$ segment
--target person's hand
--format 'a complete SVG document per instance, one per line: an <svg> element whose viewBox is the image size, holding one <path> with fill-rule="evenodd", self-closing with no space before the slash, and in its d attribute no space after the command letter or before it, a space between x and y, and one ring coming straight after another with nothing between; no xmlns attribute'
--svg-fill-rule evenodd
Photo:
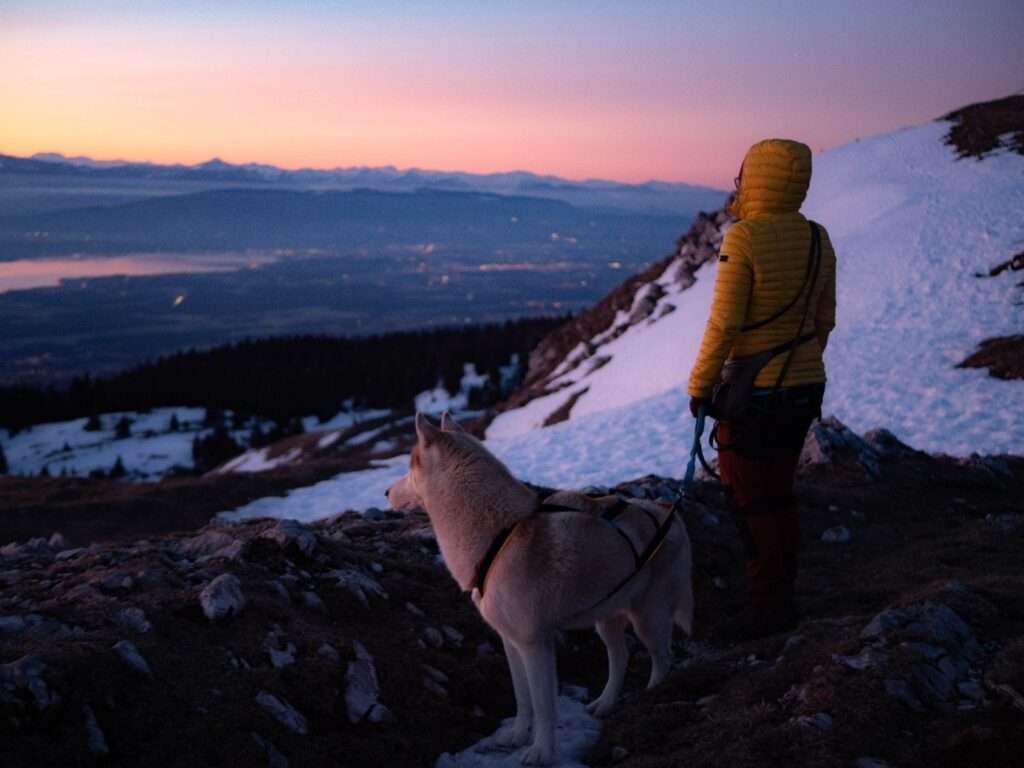
<svg viewBox="0 0 1024 768"><path fill-rule="evenodd" d="M691 397L689 403L690 413L696 418L698 415L701 407L704 407L706 414L709 403L708 398L700 397Z"/></svg>

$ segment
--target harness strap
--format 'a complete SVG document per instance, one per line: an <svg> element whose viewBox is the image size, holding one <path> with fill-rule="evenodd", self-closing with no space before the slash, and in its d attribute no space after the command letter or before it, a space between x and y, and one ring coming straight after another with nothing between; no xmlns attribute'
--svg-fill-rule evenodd
<svg viewBox="0 0 1024 768"><path fill-rule="evenodd" d="M494 561L507 542L518 525L518 520L516 523L503 529L496 535L484 556L477 566L473 582L470 586L470 590L475 587L483 594L488 573Z"/></svg>
<svg viewBox="0 0 1024 768"><path fill-rule="evenodd" d="M679 511L674 503L665 519L659 526L650 542L638 559L636 569L619 582L615 586L607 595L587 610L592 611L615 595L640 572L643 567L654 558L666 540L668 532Z"/></svg>
<svg viewBox="0 0 1024 768"><path fill-rule="evenodd" d="M620 498L611 507L602 511L600 516L628 545L634 556L636 570L617 586L609 596L618 590L631 578L652 558L663 541L675 509L667 516L665 521L659 524L655 515L648 509L638 506L651 521L655 528L655 535L644 551L640 552L631 537L613 521L631 507L630 503ZM468 588L477 588L482 596L485 590L487 575L494 562L522 520L500 530L496 535L484 556L477 565L473 581ZM581 510L560 504L555 504L539 501L537 508L530 516L523 519L530 519L538 514L565 512L581 512Z"/></svg>

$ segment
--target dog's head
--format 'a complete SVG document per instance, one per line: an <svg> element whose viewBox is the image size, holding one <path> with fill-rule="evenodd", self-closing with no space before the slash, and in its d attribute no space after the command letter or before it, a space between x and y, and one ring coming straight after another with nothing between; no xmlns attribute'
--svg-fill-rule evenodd
<svg viewBox="0 0 1024 768"><path fill-rule="evenodd" d="M407 511L424 507L424 498L431 494L431 483L444 482L445 469L460 452L462 439L469 438L468 434L446 411L442 415L440 427L434 425L423 413L417 413L415 422L417 441L410 455L409 472L386 489L386 497L394 510Z"/></svg>

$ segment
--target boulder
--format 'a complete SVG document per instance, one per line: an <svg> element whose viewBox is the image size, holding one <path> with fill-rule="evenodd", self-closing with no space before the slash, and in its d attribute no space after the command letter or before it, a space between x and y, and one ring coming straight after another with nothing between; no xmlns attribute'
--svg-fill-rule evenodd
<svg viewBox="0 0 1024 768"><path fill-rule="evenodd" d="M209 620L214 621L238 614L244 608L246 601L238 578L232 574L222 574L211 581L203 588L199 595L199 599L203 612Z"/></svg>
<svg viewBox="0 0 1024 768"><path fill-rule="evenodd" d="M20 691L30 694L39 710L44 711L60 702L60 696L50 689L44 677L46 665L38 656L26 655L14 661L0 665L0 701L15 699L16 694Z"/></svg>
<svg viewBox="0 0 1024 768"><path fill-rule="evenodd" d="M115 644L112 648L124 662L134 669L147 677L153 677L152 671L147 662L132 641L122 640Z"/></svg>
<svg viewBox="0 0 1024 768"><path fill-rule="evenodd" d="M290 730L301 735L307 735L309 731L308 722L302 714L286 701L277 697L266 691L260 691L256 697L256 702L276 720Z"/></svg>
<svg viewBox="0 0 1024 768"><path fill-rule="evenodd" d="M217 558L224 558L230 560L237 560L242 558L246 550L246 542L236 538L221 530L212 529L208 528L198 535L178 542L175 548L178 554L201 561Z"/></svg>
<svg viewBox="0 0 1024 768"><path fill-rule="evenodd" d="M798 466L799 470L804 471L817 467L832 466L846 458L851 459L859 463L868 478L874 479L880 476L880 464L881 456L879 451L833 416L830 416L812 424L805 439Z"/></svg>
<svg viewBox="0 0 1024 768"><path fill-rule="evenodd" d="M317 541L315 533L309 528L296 520L290 519L282 519L264 531L260 537L274 541L284 549L293 548L306 557L311 556L316 546Z"/></svg>
<svg viewBox="0 0 1024 768"><path fill-rule="evenodd" d="M380 689L372 656L359 641L353 641L353 646L356 656L354 660L349 662L346 673L345 701L347 714L350 722L357 723L366 720L373 722L386 722L393 718L389 710L379 702Z"/></svg>
<svg viewBox="0 0 1024 768"><path fill-rule="evenodd" d="M141 609L136 607L128 607L116 611L113 618L118 625L141 634L148 632L151 628L151 624L147 619L145 612Z"/></svg>

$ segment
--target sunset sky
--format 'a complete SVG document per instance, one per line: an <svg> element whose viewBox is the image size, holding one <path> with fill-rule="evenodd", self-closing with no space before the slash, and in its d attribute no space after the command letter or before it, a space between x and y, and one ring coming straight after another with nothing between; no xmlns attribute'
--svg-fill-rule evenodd
<svg viewBox="0 0 1024 768"><path fill-rule="evenodd" d="M521 169L576 178L597 177L629 181L658 179L728 186L749 143L767 136L784 135L806 141L816 151L860 137L927 120L969 102L999 97L1024 89L1024 2L1018 0L839 2L682 2L562 2L265 0L245 3L232 0L114 1L3 0L0 8L0 153L24 155L45 151L137 160L195 163L217 156L231 162L267 162L291 168L388 164L481 172Z"/></svg>

